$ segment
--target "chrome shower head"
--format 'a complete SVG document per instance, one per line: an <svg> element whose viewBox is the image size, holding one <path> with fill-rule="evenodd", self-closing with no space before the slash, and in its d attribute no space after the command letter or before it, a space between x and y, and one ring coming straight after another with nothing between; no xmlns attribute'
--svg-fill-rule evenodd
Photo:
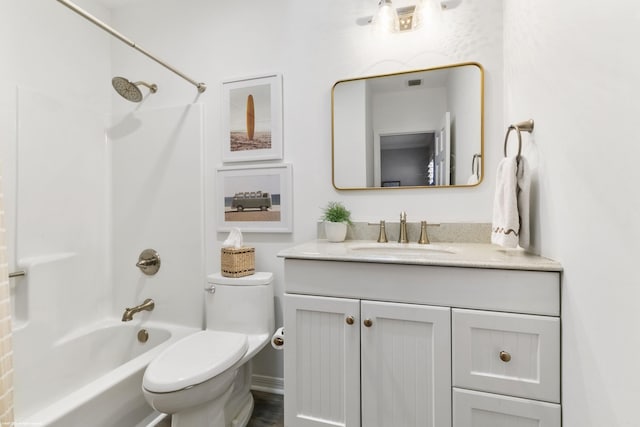
<svg viewBox="0 0 640 427"><path fill-rule="evenodd" d="M157 90L157 84L149 84L145 82L141 81L133 83L127 79L123 77L114 77L112 80L112 85L118 94L119 94L126 99L133 102L139 102L143 99L143 95L138 86L141 85L148 87L150 89L151 93L155 93Z"/></svg>

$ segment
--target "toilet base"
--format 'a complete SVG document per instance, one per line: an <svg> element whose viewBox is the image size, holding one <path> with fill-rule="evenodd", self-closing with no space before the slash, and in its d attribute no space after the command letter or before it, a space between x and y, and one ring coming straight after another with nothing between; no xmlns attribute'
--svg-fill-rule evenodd
<svg viewBox="0 0 640 427"><path fill-rule="evenodd" d="M248 422L254 409L254 401L250 389L252 377L252 361L250 360L238 368L236 376L234 380L233 388L233 392L225 408L227 427L244 427Z"/></svg>
<svg viewBox="0 0 640 427"><path fill-rule="evenodd" d="M244 403L236 414L234 418L229 422L231 423L226 423L226 427L246 427L250 421L255 405L253 397L250 393L246 398ZM164 417L168 417L168 422L171 423L172 417L168 415L161 415ZM157 419L161 422L160 418Z"/></svg>
<svg viewBox="0 0 640 427"><path fill-rule="evenodd" d="M214 402L207 402L203 404L172 415L171 423L171 427L226 427L224 408L234 388L230 388Z"/></svg>
<svg viewBox="0 0 640 427"><path fill-rule="evenodd" d="M235 417L227 427L246 427L250 419L253 412L254 406L254 401L253 397L250 392L246 397L245 401L242 406L240 410Z"/></svg>

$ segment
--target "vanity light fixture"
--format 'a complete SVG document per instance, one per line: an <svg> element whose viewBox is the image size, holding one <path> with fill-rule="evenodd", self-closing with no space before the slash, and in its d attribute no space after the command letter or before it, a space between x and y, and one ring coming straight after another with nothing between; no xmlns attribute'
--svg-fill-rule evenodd
<svg viewBox="0 0 640 427"><path fill-rule="evenodd" d="M374 25L376 31L387 33L411 31L420 27L422 23L423 7L422 3L429 0L418 0L418 4L395 8L392 3L392 0L379 0L378 9L373 17L368 22ZM463 0L438 0L441 10L450 10L459 6Z"/></svg>

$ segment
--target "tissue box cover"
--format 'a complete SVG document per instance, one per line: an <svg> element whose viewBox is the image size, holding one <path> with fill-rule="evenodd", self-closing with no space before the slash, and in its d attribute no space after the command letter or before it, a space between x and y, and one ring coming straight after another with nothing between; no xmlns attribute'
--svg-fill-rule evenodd
<svg viewBox="0 0 640 427"><path fill-rule="evenodd" d="M255 273L255 248L251 247L243 247L239 248L221 248L221 274L225 277L241 277L251 275Z"/></svg>

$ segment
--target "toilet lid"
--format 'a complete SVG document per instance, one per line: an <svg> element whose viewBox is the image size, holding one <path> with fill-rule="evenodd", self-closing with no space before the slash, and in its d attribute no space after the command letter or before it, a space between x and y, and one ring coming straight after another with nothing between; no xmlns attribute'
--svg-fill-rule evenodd
<svg viewBox="0 0 640 427"><path fill-rule="evenodd" d="M247 336L243 334L228 332L205 330L188 336L178 341L166 349L149 364L145 372L143 380L143 387L151 392L164 393L181 390L189 386L199 384L210 379L223 372L241 359L248 347Z"/></svg>

